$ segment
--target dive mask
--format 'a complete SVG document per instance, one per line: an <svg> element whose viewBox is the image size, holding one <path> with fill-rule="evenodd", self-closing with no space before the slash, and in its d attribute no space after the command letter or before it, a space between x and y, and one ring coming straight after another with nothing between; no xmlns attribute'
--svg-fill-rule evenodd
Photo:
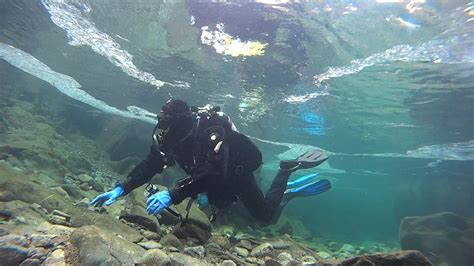
<svg viewBox="0 0 474 266"><path fill-rule="evenodd" d="M160 146L163 144L165 136L169 133L171 125L172 120L172 116L168 115L161 111L158 115L157 118L158 118L158 122L156 126L155 127L153 134L153 139L156 145Z"/></svg>

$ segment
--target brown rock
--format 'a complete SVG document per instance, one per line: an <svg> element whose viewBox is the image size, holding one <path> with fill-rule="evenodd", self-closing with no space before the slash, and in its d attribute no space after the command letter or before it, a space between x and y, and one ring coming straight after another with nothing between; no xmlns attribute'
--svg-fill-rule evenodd
<svg viewBox="0 0 474 266"><path fill-rule="evenodd" d="M270 258L266 258L265 261L265 266L281 266L282 264L276 260L272 258L268 257Z"/></svg>
<svg viewBox="0 0 474 266"><path fill-rule="evenodd" d="M58 250L54 250L49 257L45 260L44 264L46 265L57 266L66 266L65 253L63 249L56 249Z"/></svg>
<svg viewBox="0 0 474 266"><path fill-rule="evenodd" d="M185 239L193 238L198 240L200 244L202 244L206 243L211 236L211 231L209 230L203 230L202 228L195 224L189 223L184 223L184 225L180 224L176 225L173 230L173 234L175 234L178 238Z"/></svg>
<svg viewBox="0 0 474 266"><path fill-rule="evenodd" d="M231 244L227 236L219 235L214 235L209 239L209 243L214 243L218 245L222 248L225 249L229 249L231 246Z"/></svg>
<svg viewBox="0 0 474 266"><path fill-rule="evenodd" d="M171 246L181 250L183 249L183 245L182 243L175 235L171 234L166 234L168 235L163 236L160 241L161 242L158 242L164 246Z"/></svg>

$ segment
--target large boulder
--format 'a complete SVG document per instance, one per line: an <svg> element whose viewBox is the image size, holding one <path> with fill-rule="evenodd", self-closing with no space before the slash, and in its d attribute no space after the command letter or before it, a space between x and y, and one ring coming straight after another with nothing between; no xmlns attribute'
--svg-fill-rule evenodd
<svg viewBox="0 0 474 266"><path fill-rule="evenodd" d="M79 256L80 260L83 265L131 265L136 263L142 259L145 252L145 250L140 246L128 241L112 232L93 226L86 226L75 230L71 235L71 241L79 250Z"/></svg>
<svg viewBox="0 0 474 266"><path fill-rule="evenodd" d="M370 266L374 265L381 266L390 266L394 265L413 266L428 266L433 265L425 256L418 251L401 251L401 252L374 254L355 257L338 263L338 265L345 266Z"/></svg>
<svg viewBox="0 0 474 266"><path fill-rule="evenodd" d="M205 230L211 230L212 226L207 215L203 212L201 210L194 202L190 210L188 218L186 222L193 224ZM161 213L161 217L159 220L160 223L170 225L174 225L180 223L179 218L175 216L166 210ZM181 215L183 219L187 216L187 212L186 208L189 200L184 200L183 202L177 205L171 207L175 212Z"/></svg>
<svg viewBox="0 0 474 266"><path fill-rule="evenodd" d="M412 217L406 217L401 221L399 236L402 249L414 249L419 250L426 255L436 264L446 263L450 265L457 265L461 266L474 264L474 219L466 218L450 212L444 212L426 216Z"/></svg>
<svg viewBox="0 0 474 266"><path fill-rule="evenodd" d="M176 236L182 239L193 238L191 239L196 239L202 244L206 243L207 241L211 236L211 228L203 228L191 222L185 222L179 224L174 227L173 232Z"/></svg>
<svg viewBox="0 0 474 266"><path fill-rule="evenodd" d="M181 222L179 218L173 215L165 209L160 215L159 221L161 224L172 225L176 225L173 232L177 237L182 239L191 238L197 239L202 244L206 243L211 236L212 226L206 214L194 203L192 204L188 214L187 210L188 200L184 200L183 202L177 205L171 207L176 213L180 214L183 219L184 219L184 223ZM160 191L167 189L161 186L157 186Z"/></svg>
<svg viewBox="0 0 474 266"><path fill-rule="evenodd" d="M153 232L159 232L160 226L156 217L152 215L147 214L146 209L146 204L145 200L144 195L145 188L143 186L129 193L128 197L125 197L125 209L121 213L119 218L125 220L130 223L136 224L140 227Z"/></svg>
<svg viewBox="0 0 474 266"><path fill-rule="evenodd" d="M9 245L5 244L5 245L1 244L3 245L0 245L0 259L1 265L17 265L26 258L27 258L28 254L28 249L14 245Z"/></svg>

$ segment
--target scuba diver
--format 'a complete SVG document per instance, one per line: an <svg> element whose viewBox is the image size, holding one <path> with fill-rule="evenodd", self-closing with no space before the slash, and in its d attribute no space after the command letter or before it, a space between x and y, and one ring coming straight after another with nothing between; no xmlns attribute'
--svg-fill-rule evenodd
<svg viewBox="0 0 474 266"><path fill-rule="evenodd" d="M170 99L161 109L158 115L158 122L152 134L153 142L149 153L146 158L131 171L123 182L117 182L115 188L96 197L91 203L95 206L110 205L120 197L127 195L132 190L149 182L154 175L161 172L167 167L177 164L186 172L187 176L177 181L175 186L166 190L157 192L149 196L147 200L147 214L157 215L165 209L171 211L169 207L180 203L185 199L189 197L196 199L198 195L204 193L207 197L209 203L219 209L240 199L252 216L265 223L276 223L284 206L294 197L317 195L327 190L332 186L327 179L314 180L317 174L313 174L301 177L292 182L288 182L290 175L297 170L314 168L326 160L328 157L317 151L309 151L293 160L284 160L280 162L278 172L265 196L263 194L254 178L253 172L262 165L262 154L255 144L246 136L238 132L228 116L221 112L219 107L206 106L201 108L194 107L190 108L186 102L176 99Z"/></svg>

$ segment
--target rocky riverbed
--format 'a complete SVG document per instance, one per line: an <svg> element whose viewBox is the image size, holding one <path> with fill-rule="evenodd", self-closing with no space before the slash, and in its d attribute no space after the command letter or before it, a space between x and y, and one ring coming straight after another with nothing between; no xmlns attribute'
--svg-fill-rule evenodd
<svg viewBox="0 0 474 266"><path fill-rule="evenodd" d="M89 130L89 123L68 125L67 121L58 121L50 114L61 113L63 106L37 106L28 102L13 100L7 97L2 99L0 113L0 218L0 265L102 265L130 265L134 264L153 265L299 265L329 264L358 265L370 263L385 265L400 263L407 265L431 265L421 253L413 251L400 251L396 243L345 243L313 236L301 222L284 216L276 227L262 228L239 215L219 217L220 223L211 224L206 214L193 203L188 219L183 221L167 212L158 217L150 216L146 214L142 187L107 208L94 208L89 205L90 200L99 194L112 188L117 176L123 175L136 162L138 157L119 150L127 151L125 143L149 143L128 129L141 127L133 122L120 119L106 119L101 115L94 118L101 130L88 139L80 132ZM185 218L187 200L180 205L172 207ZM107 155L110 151L119 156L113 160ZM111 135L107 128L113 128L115 133ZM168 182L165 176L159 183Z"/></svg>
<svg viewBox="0 0 474 266"><path fill-rule="evenodd" d="M1 217L0 260L7 265L38 265L42 264L61 265L72 264L97 265L101 264L124 265L140 264L147 265L240 265L244 264L265 265L294 265L333 264L356 265L360 261L369 261L389 263L396 261L403 261L409 265L431 265L421 253L412 251L394 252L393 248L375 243L363 246L326 241L307 243L295 240L293 236L287 234L281 235L251 229L240 231L228 226L213 227L205 215L197 206L193 206L188 219L184 223L166 214L158 218L144 214L144 199L138 203L142 191L138 191L108 208L93 208L88 205L89 198L76 199L60 186L44 181L48 180L44 174L16 167L3 160L0 164L0 182L2 189L0 196ZM66 175L79 194L86 196L92 190L96 192L90 178L82 174L76 176ZM184 202L182 206L177 206L176 211L185 212Z"/></svg>

